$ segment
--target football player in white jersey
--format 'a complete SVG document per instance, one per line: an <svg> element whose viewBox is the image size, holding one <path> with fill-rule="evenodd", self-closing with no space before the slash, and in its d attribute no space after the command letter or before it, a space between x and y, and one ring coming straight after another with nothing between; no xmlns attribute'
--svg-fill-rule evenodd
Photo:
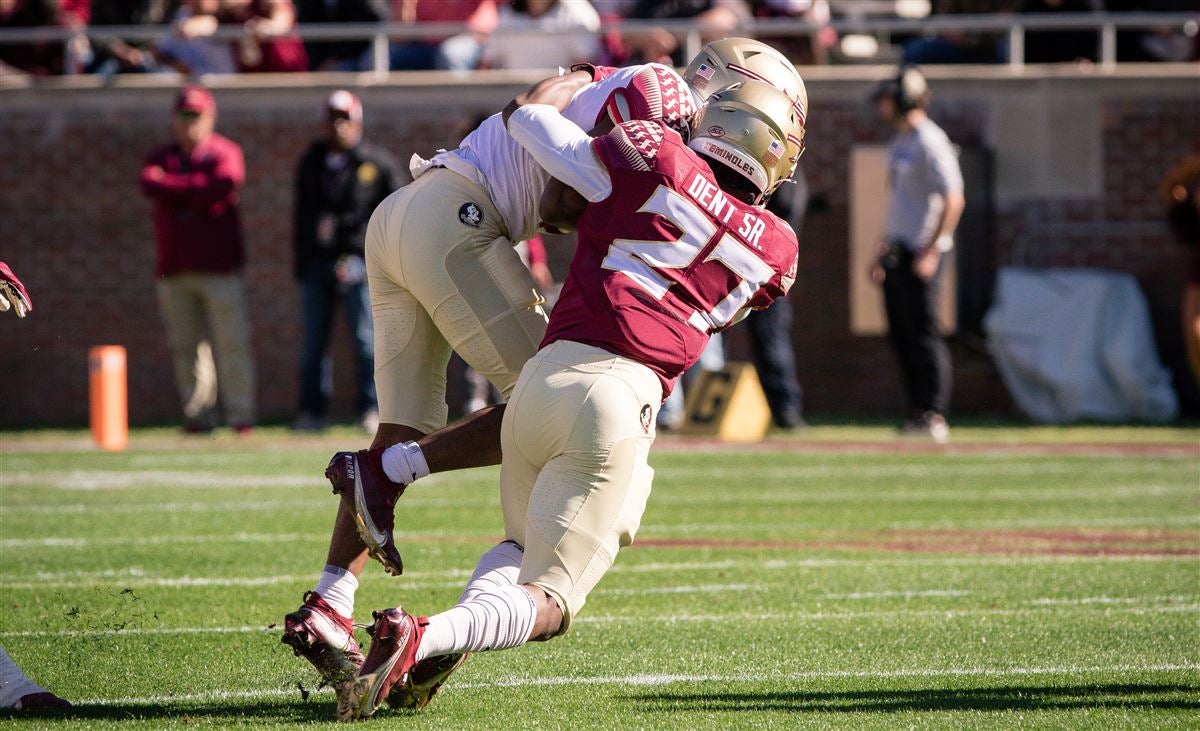
<svg viewBox="0 0 1200 731"><path fill-rule="evenodd" d="M336 492L353 492L355 470L369 469L406 483L428 472L500 463L499 429L503 407L489 407L460 422L422 450L414 441L445 426L447 415L445 392L447 359L453 348L507 398L523 365L538 349L547 324L542 300L512 245L536 233L538 200L549 177L507 133L498 113L470 133L455 150L444 151L428 161L413 156L413 183L393 193L374 212L366 234L367 273L375 322L376 374L381 422L371 449L332 461L328 472ZM356 526L354 513L340 506L324 571L300 608L286 616L283 641L311 662L329 684L352 678L362 661L351 621L356 583L372 548L393 574L401 571L400 559L391 540L391 520L384 526ZM695 107L685 82L669 67L651 64L621 69L583 65L537 84L575 124L600 131L630 119L659 120L683 132ZM384 456L384 447L407 441L407 445ZM376 539L369 546L360 541L359 532Z"/></svg>
<svg viewBox="0 0 1200 731"><path fill-rule="evenodd" d="M369 551L394 575L403 569L392 531L394 503L406 485L430 473L499 463L503 405L486 408L446 429L445 367L452 349L493 383L507 400L522 366L539 347L547 323L541 299L511 246L538 228L538 202L551 177L505 131L500 115L493 115L463 140L459 147L426 161L413 156L414 183L394 193L376 210L367 231L367 263L376 335L376 377L381 423L371 449L335 455L326 472L336 492L343 495L323 573L301 608L286 616L283 641L311 662L343 697L344 681L353 676L364 657L351 631L354 594ZM791 64L770 46L746 39L729 39L706 46L692 76L702 88L690 88L673 70L654 64L618 69L581 66L534 87L580 127L602 133L616 123L637 119L659 120L684 133L696 103L724 85L722 74L766 78L806 108L803 85ZM423 706L463 658L444 656L413 670L413 687L419 692L400 702L410 706ZM384 498L356 490L356 478L365 470L396 489Z"/></svg>

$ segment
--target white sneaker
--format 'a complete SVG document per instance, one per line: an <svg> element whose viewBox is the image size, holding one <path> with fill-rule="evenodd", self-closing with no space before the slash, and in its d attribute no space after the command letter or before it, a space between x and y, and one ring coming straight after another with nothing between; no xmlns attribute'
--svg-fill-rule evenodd
<svg viewBox="0 0 1200 731"><path fill-rule="evenodd" d="M948 424L943 416L935 413L928 416L928 430L930 438L937 444L946 444L949 440L950 434Z"/></svg>
<svg viewBox="0 0 1200 731"><path fill-rule="evenodd" d="M900 428L901 436L916 439L928 439L938 444L946 444L949 440L949 430L947 422L943 416L935 412L927 412L919 417L906 420Z"/></svg>

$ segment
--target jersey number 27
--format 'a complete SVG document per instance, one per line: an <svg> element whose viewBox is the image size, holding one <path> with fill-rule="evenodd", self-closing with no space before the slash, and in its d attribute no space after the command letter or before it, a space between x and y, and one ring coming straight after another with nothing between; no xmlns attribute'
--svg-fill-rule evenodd
<svg viewBox="0 0 1200 731"><path fill-rule="evenodd" d="M660 185L638 211L660 215L681 230L682 234L677 240L662 241L615 239L601 264L605 268L623 273L660 301L668 294L673 282L662 270L683 269L692 264L717 234L719 228L704 211L677 191ZM774 276L773 269L726 231L703 261L718 261L739 278L737 286L718 302L707 303L707 311L693 311L687 321L702 331L717 331L734 322L753 295Z"/></svg>

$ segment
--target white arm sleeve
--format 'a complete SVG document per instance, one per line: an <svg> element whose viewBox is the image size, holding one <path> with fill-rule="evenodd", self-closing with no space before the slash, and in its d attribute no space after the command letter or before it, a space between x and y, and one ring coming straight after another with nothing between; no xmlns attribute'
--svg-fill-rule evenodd
<svg viewBox="0 0 1200 731"><path fill-rule="evenodd" d="M612 192L611 180L607 170L600 162L592 148L592 138L574 123L562 116L554 106L542 104L530 104L519 108L509 116L507 127L510 134L534 159L549 174L574 189L590 202L598 202L607 198Z"/></svg>

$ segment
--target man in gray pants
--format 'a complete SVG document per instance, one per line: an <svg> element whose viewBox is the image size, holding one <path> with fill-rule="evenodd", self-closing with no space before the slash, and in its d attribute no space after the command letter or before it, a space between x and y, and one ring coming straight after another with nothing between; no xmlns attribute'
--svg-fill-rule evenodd
<svg viewBox="0 0 1200 731"><path fill-rule="evenodd" d="M928 117L925 110L931 96L926 81L915 68L903 68L895 78L883 82L873 95L879 115L896 130L888 148L890 194L883 236L868 275L875 284L883 286L890 340L898 356L910 410L901 432L944 443L950 435L945 417L951 389L950 355L938 327L937 313L941 287L941 256L954 246L953 234L965 204L962 176L955 149L942 129Z"/></svg>

